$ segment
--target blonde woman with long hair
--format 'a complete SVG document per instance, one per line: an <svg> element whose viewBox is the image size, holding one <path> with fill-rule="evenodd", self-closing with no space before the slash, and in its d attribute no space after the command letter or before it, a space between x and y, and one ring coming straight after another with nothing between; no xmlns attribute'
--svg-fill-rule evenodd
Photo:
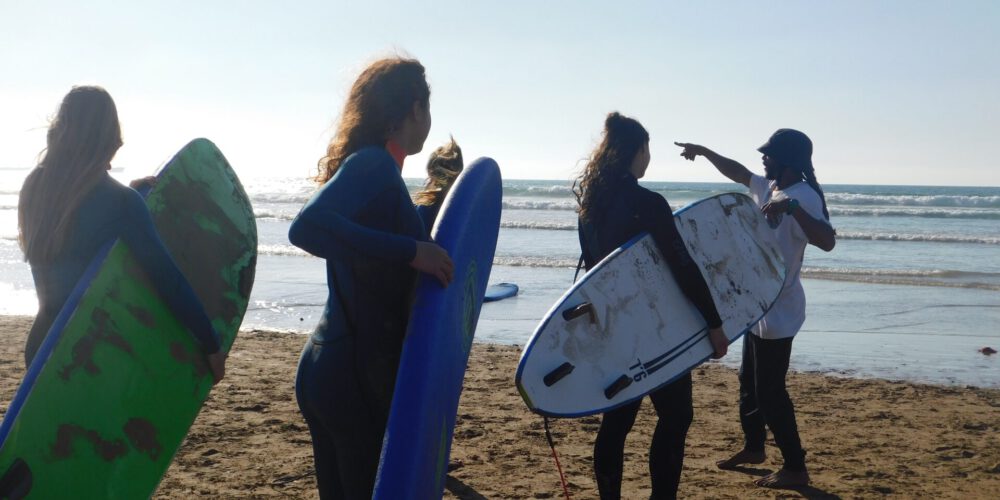
<svg viewBox="0 0 1000 500"><path fill-rule="evenodd" d="M200 301L160 240L142 196L132 188L120 184L108 174L113 157L123 144L116 106L110 95L103 88L94 86L76 86L64 97L58 111L47 132L47 145L36 168L28 175L20 191L18 211L19 244L31 268L39 303L39 309L26 342L25 362L30 365L58 314L91 261L105 244L120 237L126 243L160 295L194 335L202 347L216 382L225 375L225 354L221 352L217 335Z"/></svg>

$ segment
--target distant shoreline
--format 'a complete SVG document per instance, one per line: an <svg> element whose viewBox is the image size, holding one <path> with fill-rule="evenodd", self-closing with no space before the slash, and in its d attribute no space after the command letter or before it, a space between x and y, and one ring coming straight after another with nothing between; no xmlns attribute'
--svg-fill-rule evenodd
<svg viewBox="0 0 1000 500"><path fill-rule="evenodd" d="M929 185L923 184L878 184L852 183L831 183L823 183L824 188L885 187L930 188L988 189L1000 189L1000 185L964 185L942 184ZM650 178L641 180L641 184L659 183L664 184L682 184L705 185L731 184L736 189L744 189L738 184L722 180L698 181L657 180ZM503 182L541 182L564 183L570 186L576 177L575 175L562 178L541 178L537 179L517 178L505 178ZM258 179L282 179L288 177L281 175L249 175L249 173L244 177L237 167L237 172L243 180ZM408 186L426 181L426 177L402 177ZM0 167L0 171L30 171L34 166L26 167ZM128 167L113 167L110 172L117 173L128 173ZM308 180L308 175L303 175L302 180ZM149 168L144 168L142 172L147 172Z"/></svg>

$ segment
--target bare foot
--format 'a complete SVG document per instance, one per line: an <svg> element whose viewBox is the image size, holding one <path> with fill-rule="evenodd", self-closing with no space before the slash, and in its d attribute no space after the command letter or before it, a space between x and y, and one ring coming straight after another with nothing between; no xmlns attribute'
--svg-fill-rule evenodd
<svg viewBox="0 0 1000 500"><path fill-rule="evenodd" d="M787 488L807 485L809 482L809 474L805 471L790 471L783 468L778 471L756 480L754 484L761 487L776 488Z"/></svg>
<svg viewBox="0 0 1000 500"><path fill-rule="evenodd" d="M755 452L744 449L730 458L725 460L721 460L716 462L718 468L726 470L730 470L745 464L760 464L764 462L766 458L766 455L764 451Z"/></svg>

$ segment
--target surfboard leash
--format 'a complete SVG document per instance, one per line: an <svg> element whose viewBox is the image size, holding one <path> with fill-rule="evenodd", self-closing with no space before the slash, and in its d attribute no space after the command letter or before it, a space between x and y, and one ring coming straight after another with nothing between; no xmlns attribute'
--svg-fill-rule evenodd
<svg viewBox="0 0 1000 500"><path fill-rule="evenodd" d="M547 417L543 415L543 424L547 441L552 452L552 455L556 464L564 494L567 500L571 500L564 474L557 454L552 436L550 431Z"/></svg>
<svg viewBox="0 0 1000 500"><path fill-rule="evenodd" d="M573 283L575 284L577 280L580 270L583 268L584 264L584 255L585 254L581 253L574 275L573 279Z"/></svg>
<svg viewBox="0 0 1000 500"><path fill-rule="evenodd" d="M564 473L561 466L555 446L553 438L549 428L549 424L547 416L543 416L543 424L546 438L551 450L559 475L561 484L566 500L572 500L569 492ZM584 256L582 252L573 277L573 283L576 283L580 271L583 267L584 261Z"/></svg>

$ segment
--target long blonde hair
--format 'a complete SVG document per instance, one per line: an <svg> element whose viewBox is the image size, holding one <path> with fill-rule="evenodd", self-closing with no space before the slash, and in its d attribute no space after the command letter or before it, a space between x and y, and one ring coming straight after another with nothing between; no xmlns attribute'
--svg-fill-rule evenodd
<svg viewBox="0 0 1000 500"><path fill-rule="evenodd" d="M430 90L426 81L424 68L418 60L393 57L375 61L362 72L352 86L344 106L335 135L327 147L326 155L318 161L318 173L313 179L322 185L333 177L345 159L362 148L371 146L384 147L390 136L403 122L408 114L412 112L415 103L429 105Z"/></svg>
<svg viewBox="0 0 1000 500"><path fill-rule="evenodd" d="M435 149L429 157L427 167L428 178L424 188L415 195L415 205L431 206L442 200L447 194L452 184L464 168L463 158L461 149L452 136L449 142Z"/></svg>
<svg viewBox="0 0 1000 500"><path fill-rule="evenodd" d="M26 179L20 192L18 207L18 241L27 261L34 263L50 261L59 255L71 229L70 224L76 210L84 198L106 173L112 159L123 143L117 111L114 101L105 89L95 86L74 86L63 99L55 118L50 124L47 134L47 147L40 155L40 161Z"/></svg>

